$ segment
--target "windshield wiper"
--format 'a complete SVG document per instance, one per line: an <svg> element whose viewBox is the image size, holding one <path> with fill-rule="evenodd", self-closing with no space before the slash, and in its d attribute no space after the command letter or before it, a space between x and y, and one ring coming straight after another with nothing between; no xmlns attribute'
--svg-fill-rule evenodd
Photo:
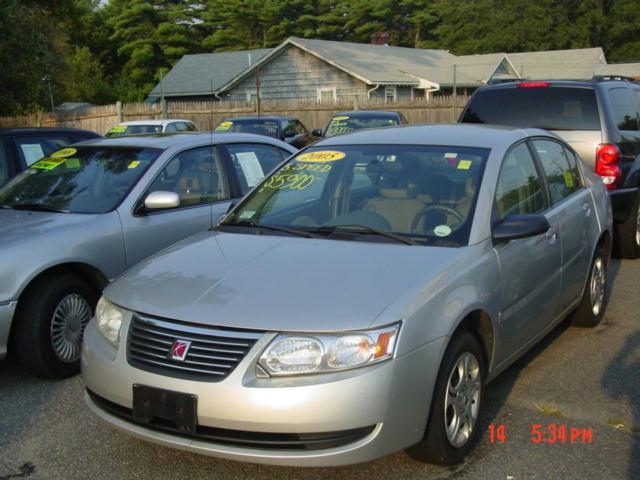
<svg viewBox="0 0 640 480"><path fill-rule="evenodd" d="M325 225L311 229L311 231L319 233L331 233L337 231L345 231L357 234L366 234L382 236L407 245L416 245L416 242L399 235L387 231L381 230L368 226L357 224L351 224L347 225L337 225L333 226L329 225Z"/></svg>
<svg viewBox="0 0 640 480"><path fill-rule="evenodd" d="M45 212L64 213L69 213L69 210L64 210L53 207L47 205L36 203L25 203L21 204L14 204L9 207L18 210L24 210Z"/></svg>
<svg viewBox="0 0 640 480"><path fill-rule="evenodd" d="M247 227L282 232L307 238L312 238L312 235L306 231L287 228L273 225L259 224L255 222L251 221L240 221L238 222L229 222L221 223L220 227L230 226L231 227Z"/></svg>

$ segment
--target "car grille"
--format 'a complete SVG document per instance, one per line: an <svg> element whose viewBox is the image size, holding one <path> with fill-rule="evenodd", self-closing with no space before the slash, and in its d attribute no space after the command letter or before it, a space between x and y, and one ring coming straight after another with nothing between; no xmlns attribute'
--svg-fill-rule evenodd
<svg viewBox="0 0 640 480"><path fill-rule="evenodd" d="M190 434L180 430L170 422L155 417L150 425L137 422L134 418L132 409L119 405L99 396L93 392L87 389L87 393L93 402L100 408L110 414L131 423L156 431L168 433L184 438L195 438L202 441L218 444L250 448L277 450L318 450L343 446L359 441L373 432L376 425L340 431L312 433L275 433L234 430L198 425L194 434Z"/></svg>
<svg viewBox="0 0 640 480"><path fill-rule="evenodd" d="M213 382L220 381L227 377L249 352L255 343L263 334L263 332L235 330L218 327L210 327L172 320L162 319L134 313L129 330L127 345L127 360L130 365L143 370L168 376L187 379ZM176 340L190 342L186 357L182 360L170 359L171 348Z"/></svg>

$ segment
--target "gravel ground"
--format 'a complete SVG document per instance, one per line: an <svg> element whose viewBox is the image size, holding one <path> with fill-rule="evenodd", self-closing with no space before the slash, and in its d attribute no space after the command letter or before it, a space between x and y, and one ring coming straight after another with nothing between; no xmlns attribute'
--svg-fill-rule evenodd
<svg viewBox="0 0 640 480"><path fill-rule="evenodd" d="M464 464L448 468L420 464L402 452L365 464L339 468L317 469L270 467L240 463L185 453L142 442L111 430L97 421L84 406L81 379L77 377L60 382L43 381L26 374L10 361L0 362L0 480L19 478L40 479L113 479L117 478L168 479L369 479L373 478L494 479L640 479L640 261L614 261L609 275L613 289L605 319L596 329L578 329L562 324L534 349L489 386L487 392L488 401L482 427L505 425L506 442L492 441L487 432ZM581 437L574 442L534 444L530 438L533 424L566 426L568 432L591 432L590 439Z"/></svg>

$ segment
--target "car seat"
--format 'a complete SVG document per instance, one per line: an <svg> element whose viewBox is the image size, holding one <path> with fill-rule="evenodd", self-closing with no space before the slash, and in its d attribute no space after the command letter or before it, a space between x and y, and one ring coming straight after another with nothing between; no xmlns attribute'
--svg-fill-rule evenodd
<svg viewBox="0 0 640 480"><path fill-rule="evenodd" d="M387 173L382 176L379 183L378 196L366 200L363 206L363 210L373 212L383 217L389 224L393 231L402 232L411 232L411 227L414 216L424 207L424 203L416 199L416 195L415 186L408 177L401 173Z"/></svg>

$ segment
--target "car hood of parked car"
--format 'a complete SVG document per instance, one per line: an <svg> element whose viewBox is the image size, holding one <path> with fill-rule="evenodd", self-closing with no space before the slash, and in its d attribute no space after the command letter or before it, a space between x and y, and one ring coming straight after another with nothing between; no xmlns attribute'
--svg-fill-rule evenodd
<svg viewBox="0 0 640 480"><path fill-rule="evenodd" d="M410 291L423 289L430 280L459 261L465 249L294 237L287 236L205 232L142 262L111 284L105 292L106 297L116 304L131 310L158 317L218 326L263 330L294 331L327 331L368 328L390 304Z"/></svg>
<svg viewBox="0 0 640 480"><path fill-rule="evenodd" d="M4 247L10 243L17 243L23 246L25 242L31 241L38 237L42 242L46 236L54 231L67 228L78 223L84 223L86 220L94 217L94 215L81 214L40 212L24 210L0 209L0 246Z"/></svg>

